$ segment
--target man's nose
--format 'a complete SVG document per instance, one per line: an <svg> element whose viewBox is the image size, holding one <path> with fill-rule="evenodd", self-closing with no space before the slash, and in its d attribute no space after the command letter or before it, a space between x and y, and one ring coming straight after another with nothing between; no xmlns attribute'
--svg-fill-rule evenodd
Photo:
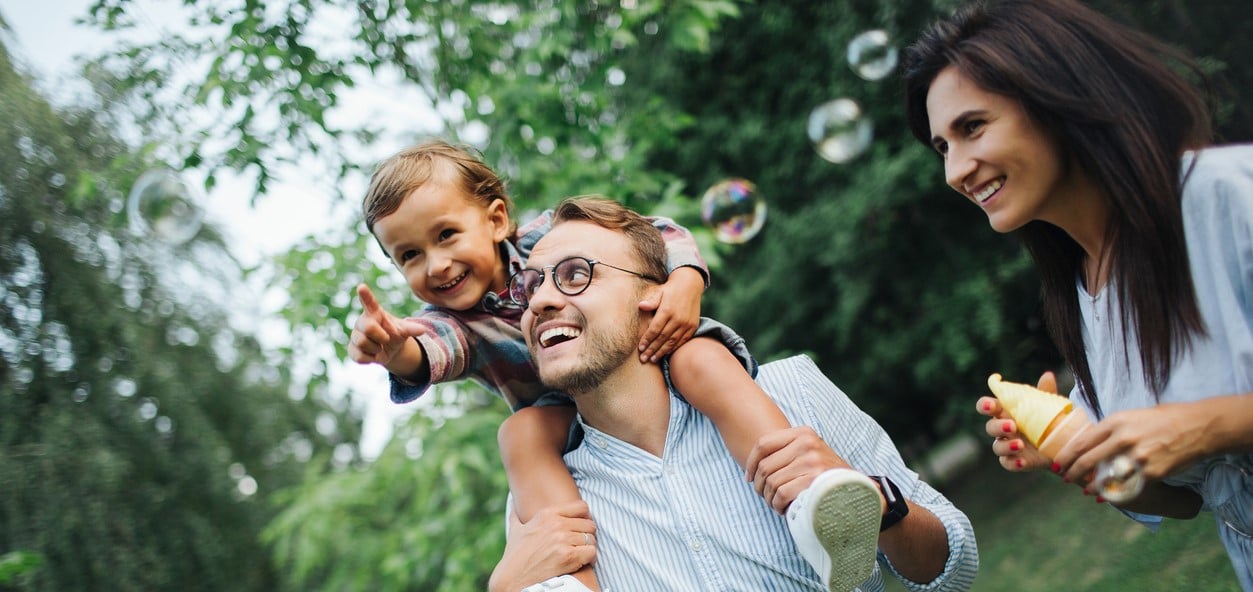
<svg viewBox="0 0 1253 592"><path fill-rule="evenodd" d="M528 306L533 312L537 312L554 308L560 307L565 301L566 296L557 289L553 279L551 270L544 270L545 275L540 283L532 294L528 297Z"/></svg>

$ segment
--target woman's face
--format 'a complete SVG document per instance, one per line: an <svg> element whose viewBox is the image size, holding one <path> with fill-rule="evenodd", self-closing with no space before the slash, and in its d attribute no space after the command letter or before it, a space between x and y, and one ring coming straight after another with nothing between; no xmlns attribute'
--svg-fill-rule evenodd
<svg viewBox="0 0 1253 592"><path fill-rule="evenodd" d="M984 210L992 227L999 232L1009 232L1038 219L1060 224L1065 213L1059 204L1068 194L1074 180L1070 178L1073 167L1067 167L1053 138L1029 116L1018 102L1005 96L985 91L951 65L940 73L931 84L926 101L933 147L943 156L947 184Z"/></svg>

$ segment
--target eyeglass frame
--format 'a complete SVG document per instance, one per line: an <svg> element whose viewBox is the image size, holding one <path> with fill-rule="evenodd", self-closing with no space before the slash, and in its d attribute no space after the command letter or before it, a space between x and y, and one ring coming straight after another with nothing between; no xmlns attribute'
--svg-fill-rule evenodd
<svg viewBox="0 0 1253 592"><path fill-rule="evenodd" d="M507 285L507 292L511 301L517 305L524 308L529 306L529 301L534 292L525 296L525 301L520 301L515 294L514 285L523 274L530 272L538 274L539 280L534 287L537 291L543 284L546 277L551 276L555 287L562 294L568 296L576 296L586 291L594 278L594 271L597 265L602 265L659 284L665 283L665 281L643 273L623 268L598 260L576 255L565 258L554 264L537 268L525 268L512 274ZM588 279L586 284L573 291L567 291L555 274L555 269L573 260L580 260L587 264ZM519 288L518 292L525 291Z"/></svg>

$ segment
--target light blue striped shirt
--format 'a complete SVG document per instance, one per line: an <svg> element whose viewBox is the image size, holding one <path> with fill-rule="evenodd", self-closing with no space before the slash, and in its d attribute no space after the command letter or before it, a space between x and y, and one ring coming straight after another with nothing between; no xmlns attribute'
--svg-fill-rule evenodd
<svg viewBox="0 0 1253 592"><path fill-rule="evenodd" d="M597 525L598 560L594 568L601 588L605 592L675 591L825 590L814 571L797 551L783 517L775 513L753 489L726 448L713 422L686 403L671 387L669 429L662 459L580 423L585 435L581 445L564 456ZM848 463L863 473L885 475L897 483L906 497L934 513L947 529L950 553L943 573L930 584L920 585L901 577L881 551L873 575L860 588L865 592L884 591L883 569L895 575L910 591L969 590L979 563L974 533L967 516L905 466L889 436L822 374L810 358L798 356L762 365L756 380L776 400L793 425L810 425Z"/></svg>

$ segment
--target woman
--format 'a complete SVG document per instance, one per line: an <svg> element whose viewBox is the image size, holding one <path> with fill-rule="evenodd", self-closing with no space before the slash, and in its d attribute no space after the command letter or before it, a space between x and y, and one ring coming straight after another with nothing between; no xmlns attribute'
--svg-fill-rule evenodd
<svg viewBox="0 0 1253 592"><path fill-rule="evenodd" d="M1253 146L1207 147L1212 134L1204 100L1163 58L1185 65L1190 62L1160 43L1071 0L1010 0L969 5L951 18L936 23L906 52L905 75L908 118L914 135L943 155L947 184L984 210L994 230L1018 233L1039 268L1047 327L1077 379L1070 397L1099 422L1060 451L1051 469L1078 483L1103 459L1122 452L1141 462L1151 484L1139 498L1122 506L1138 520L1153 525L1163 516L1192 517L1203 504L1216 515L1219 531L1245 591L1253 587ZM1002 465L1013 471L1045 467L1049 462L1024 442L993 398L978 401Z"/></svg>

